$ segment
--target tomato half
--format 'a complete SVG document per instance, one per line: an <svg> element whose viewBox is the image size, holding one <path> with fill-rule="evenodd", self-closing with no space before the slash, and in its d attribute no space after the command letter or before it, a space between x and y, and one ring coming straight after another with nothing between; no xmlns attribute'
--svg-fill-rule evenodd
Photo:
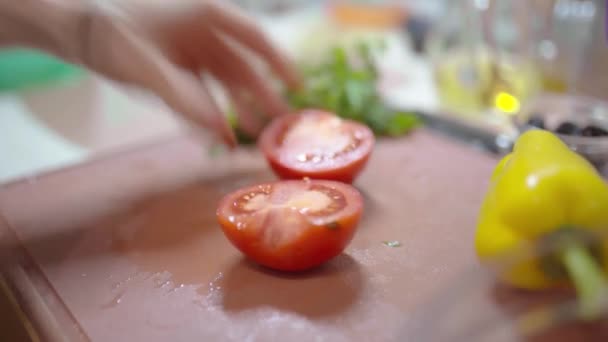
<svg viewBox="0 0 608 342"><path fill-rule="evenodd" d="M309 269L319 265L340 254L351 241L363 211L363 200L359 192L353 187L347 184L333 181L304 179L306 180L286 180L247 187L228 194L220 202L217 211L217 217L224 233L234 246L255 262L273 269L285 271L299 271Z"/></svg>
<svg viewBox="0 0 608 342"><path fill-rule="evenodd" d="M375 141L374 134L368 127L355 121L343 119L331 113L318 110L306 110L295 114L282 116L274 120L263 130L259 140L260 147L269 164L278 176L284 179L301 179L305 177L316 179L325 179L351 183L364 168L371 154Z"/></svg>

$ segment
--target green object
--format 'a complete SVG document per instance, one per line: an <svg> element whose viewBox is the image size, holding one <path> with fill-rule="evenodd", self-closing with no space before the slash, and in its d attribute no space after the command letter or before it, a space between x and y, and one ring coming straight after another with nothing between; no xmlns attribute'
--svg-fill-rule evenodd
<svg viewBox="0 0 608 342"><path fill-rule="evenodd" d="M350 48L341 45L337 45L325 52L322 61L306 61L300 65L300 70L303 76L303 87L295 91L287 91L285 95L290 105L295 109L322 109L336 114L341 117L357 121L367 125L378 136L403 136L422 124L420 117L413 113L392 110L385 104L377 90L377 85L379 73L373 59L373 51L384 48L384 41L361 41L356 43ZM240 144L250 144L255 143L255 139L248 136L239 128L235 111L230 111L228 118L235 131Z"/></svg>
<svg viewBox="0 0 608 342"><path fill-rule="evenodd" d="M252 145L256 143L256 138L250 136L241 129L238 124L238 118L235 110L232 108L228 110L227 119L234 131L237 139L237 142L242 145Z"/></svg>
<svg viewBox="0 0 608 342"><path fill-rule="evenodd" d="M80 68L64 62L50 55L35 50L23 49L8 49L0 51L0 91L4 92L11 91L18 91L38 86L53 84L57 82L66 80L81 75L83 72Z"/></svg>
<svg viewBox="0 0 608 342"><path fill-rule="evenodd" d="M389 108L385 104L377 90L377 84L379 73L373 59L373 51L384 48L383 41L362 41L349 48L341 46L335 46L320 63L315 62L302 65L302 70L304 77L304 85L301 89L287 94L290 104L298 109L311 108L325 109L345 118L361 122L367 125L379 136L400 136L406 134L421 124L421 120L413 113L396 111Z"/></svg>
<svg viewBox="0 0 608 342"><path fill-rule="evenodd" d="M590 255L584 246L573 243L564 250L561 256L564 264L574 284L580 299L579 304L580 315L584 319L593 320L602 314L604 309L607 292L607 284L602 269Z"/></svg>

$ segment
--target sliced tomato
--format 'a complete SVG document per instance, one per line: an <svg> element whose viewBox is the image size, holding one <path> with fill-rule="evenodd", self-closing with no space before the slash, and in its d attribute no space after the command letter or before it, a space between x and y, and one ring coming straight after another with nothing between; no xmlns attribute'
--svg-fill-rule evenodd
<svg viewBox="0 0 608 342"><path fill-rule="evenodd" d="M306 110L295 114L282 116L276 119L265 128L260 137L259 144L269 164L278 176L284 179L301 179L305 177L320 179L335 180L348 183L352 183L356 177L365 167L372 151L375 141L373 132L366 125L350 120L346 120L328 112L317 110Z"/></svg>
<svg viewBox="0 0 608 342"><path fill-rule="evenodd" d="M297 271L309 269L319 265L340 254L351 241L363 211L363 203L361 195L354 187L341 182L304 179L306 180L287 180L257 185L241 189L227 195L220 201L217 211L217 217L225 235L239 250L255 262L273 269L287 271Z"/></svg>

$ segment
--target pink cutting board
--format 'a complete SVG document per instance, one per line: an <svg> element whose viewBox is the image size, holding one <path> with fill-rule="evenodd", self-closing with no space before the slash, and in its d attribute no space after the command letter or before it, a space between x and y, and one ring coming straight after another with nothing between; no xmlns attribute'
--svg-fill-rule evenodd
<svg viewBox="0 0 608 342"><path fill-rule="evenodd" d="M274 179L260 155L253 149L212 157L204 143L187 137L180 137L128 152L109 156L83 165L10 184L0 189L0 211L5 221L5 236L13 234L22 250L23 278L14 285L30 307L29 312L45 336L98 341L402 341L421 340L465 317L475 317L460 327L491 317L500 324L510 321L505 307L516 294L496 289L489 281L476 283L467 294L458 291L457 282L483 274L472 251L477 213L496 159L452 140L421 130L404 139L380 141L367 168L356 184L366 198L366 213L356 236L344 254L317 270L298 275L287 275L265 270L245 260L224 237L215 220L215 204L222 195L241 186ZM438 305L455 308L458 313L453 317L427 316L438 298L448 299ZM509 328L500 341L518 340L519 333ZM400 241L400 247L388 247L383 241Z"/></svg>

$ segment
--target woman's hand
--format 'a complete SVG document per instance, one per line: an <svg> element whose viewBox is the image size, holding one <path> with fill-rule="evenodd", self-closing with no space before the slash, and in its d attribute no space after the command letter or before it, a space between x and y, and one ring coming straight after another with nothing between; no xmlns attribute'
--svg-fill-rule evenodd
<svg viewBox="0 0 608 342"><path fill-rule="evenodd" d="M105 0L86 14L80 24L83 48L78 50L82 56L70 56L89 68L109 78L151 90L191 123L214 130L230 146L236 145L236 139L230 126L202 80L201 75L207 74L220 81L233 103L237 112L240 126L249 134L256 135L264 122L255 114L261 112L269 116L281 115L290 109L273 86L272 77L268 74L260 74L251 62L253 56L259 59L288 87L297 87L298 77L291 65L262 33L255 23L226 1L152 1L148 0L112 1Z"/></svg>

